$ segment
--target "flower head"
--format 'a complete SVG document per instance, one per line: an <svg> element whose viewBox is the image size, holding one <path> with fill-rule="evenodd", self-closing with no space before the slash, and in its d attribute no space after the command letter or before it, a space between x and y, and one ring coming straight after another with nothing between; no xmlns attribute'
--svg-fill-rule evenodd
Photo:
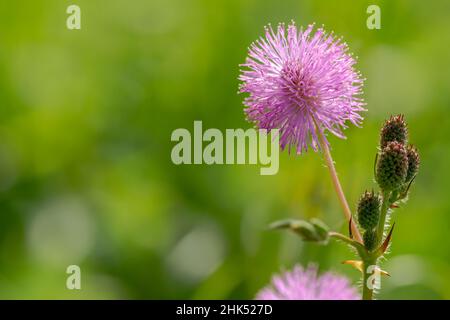
<svg viewBox="0 0 450 320"><path fill-rule="evenodd" d="M385 122L381 131L380 138L380 145L383 149L389 142L396 141L402 144L406 144L408 137L408 131L406 123L403 115L398 115L394 116L391 116L389 120L385 121Z"/></svg>
<svg viewBox="0 0 450 320"><path fill-rule="evenodd" d="M405 182L408 171L408 158L407 151L404 146L404 145L396 141L392 141L386 145L379 155L376 170L376 179L381 189L388 191L397 189Z"/></svg>
<svg viewBox="0 0 450 320"><path fill-rule="evenodd" d="M374 228L378 225L380 210L380 199L379 195L373 192L366 191L360 198L358 203L357 210L358 222L362 229L369 230Z"/></svg>
<svg viewBox="0 0 450 320"><path fill-rule="evenodd" d="M240 92L250 93L243 103L247 106L245 110L248 119L260 128L269 130L280 129L280 144L283 149L287 146L296 148L297 154L307 150L309 145L316 151L319 144L317 126L322 130L327 130L340 138L345 138L342 130L347 128L346 121L359 125L363 119L359 113L363 110L364 101L359 96L362 92L363 80L359 72L354 69L355 59L349 54L347 45L338 38L320 28L313 32L313 25L309 25L305 30L299 29L293 23L286 29L284 24L280 24L275 32L271 26L266 27L265 38L262 37L251 45L244 67L239 78L242 82Z"/></svg>
<svg viewBox="0 0 450 320"><path fill-rule="evenodd" d="M310 265L306 270L297 264L292 271L288 271L281 275L274 276L271 285L264 288L257 294L256 299L259 300L356 300L360 299L358 294L356 288L352 287L348 279L344 277L328 272L318 276L316 267Z"/></svg>

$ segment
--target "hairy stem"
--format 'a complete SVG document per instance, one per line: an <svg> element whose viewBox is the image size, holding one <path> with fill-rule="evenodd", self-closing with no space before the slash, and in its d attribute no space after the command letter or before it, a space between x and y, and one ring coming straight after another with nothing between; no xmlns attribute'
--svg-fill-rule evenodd
<svg viewBox="0 0 450 320"><path fill-rule="evenodd" d="M381 206L379 225L378 223L377 232L377 243L378 245L382 243L383 239L382 240L385 228L386 220L386 219L390 204L390 198L391 192L387 191L383 191L382 198L383 196L382 208Z"/></svg>
<svg viewBox="0 0 450 320"><path fill-rule="evenodd" d="M370 278L373 274L374 270L369 269L370 266L374 266L371 268L378 268L377 263L377 259L373 257L372 257L365 259L363 265L363 290L362 299L365 300L372 300L373 298L374 285L375 285L371 280Z"/></svg>
<svg viewBox="0 0 450 320"><path fill-rule="evenodd" d="M369 282L369 277L373 274L374 270L379 268L377 265L377 260L380 255L381 254L378 252L371 254L368 258L364 259L363 268L363 300L373 300L373 283ZM377 227L377 247L382 243L386 221L387 214L391 203L391 191L382 191L382 206L380 212L380 218L379 223ZM372 270L368 270L369 266L373 266Z"/></svg>
<svg viewBox="0 0 450 320"><path fill-rule="evenodd" d="M323 132L316 122L317 121L313 118L314 123L318 133L320 145L323 152L325 161L329 171L333 184L335 190L338 197L339 202L343 210L346 220L349 221L351 220L352 214L344 193L337 174L333 159L331 155L329 147L325 139ZM352 233L356 240L362 243L361 235L352 218L351 227Z"/></svg>

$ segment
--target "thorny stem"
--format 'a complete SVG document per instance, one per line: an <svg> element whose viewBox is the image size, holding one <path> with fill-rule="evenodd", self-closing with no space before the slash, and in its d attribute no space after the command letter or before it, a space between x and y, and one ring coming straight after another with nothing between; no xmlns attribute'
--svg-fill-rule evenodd
<svg viewBox="0 0 450 320"><path fill-rule="evenodd" d="M352 214L344 193L338 177L334 162L332 157L327 143L325 140L324 133L318 125L315 119L313 118L314 124L319 137L319 142L324 155L324 158L330 174L333 184L335 190L338 197L339 202L344 212L345 217L347 221L350 221ZM359 231L352 218L351 225L352 233L358 242L362 243L362 239Z"/></svg>

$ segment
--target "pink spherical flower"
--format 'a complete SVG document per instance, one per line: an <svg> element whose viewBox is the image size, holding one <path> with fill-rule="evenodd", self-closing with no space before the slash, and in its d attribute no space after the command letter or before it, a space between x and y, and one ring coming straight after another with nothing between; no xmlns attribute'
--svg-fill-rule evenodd
<svg viewBox="0 0 450 320"><path fill-rule="evenodd" d="M317 151L319 143L316 123L322 130L326 130L341 138L345 138L342 130L348 127L345 122L349 121L358 126L362 120L360 112L365 110L363 100L359 96L362 92L363 80L359 72L354 69L355 59L349 54L347 44L320 28L313 32L313 25L309 25L305 30L299 29L293 23L286 29L284 24L280 24L275 32L271 26L266 27L265 37L262 37L250 46L246 62L239 78L242 82L240 86L240 92L250 93L243 103L247 106L245 110L248 119L262 129L280 129L280 144L283 149L287 146L296 148L297 153L301 153L311 147Z"/></svg>
<svg viewBox="0 0 450 320"><path fill-rule="evenodd" d="M295 266L293 270L273 277L271 285L264 288L257 294L256 299L259 300L356 300L360 299L356 288L352 287L348 279L344 277L328 272L318 276L316 267L311 266L304 270L301 266Z"/></svg>

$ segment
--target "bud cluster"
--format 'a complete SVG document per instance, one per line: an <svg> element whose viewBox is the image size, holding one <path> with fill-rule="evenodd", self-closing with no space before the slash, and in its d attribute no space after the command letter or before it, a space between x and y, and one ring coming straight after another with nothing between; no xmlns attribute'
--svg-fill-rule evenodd
<svg viewBox="0 0 450 320"><path fill-rule="evenodd" d="M373 251L381 243L380 232L384 228L386 214L388 209L395 207L395 202L406 198L410 184L418 172L420 162L420 158L417 149L413 146L408 144L408 130L402 114L395 116L391 116L384 124L380 133L380 143L375 166L375 177L383 195L383 197L373 191L363 193L359 200L357 207L357 213L358 223L363 235L363 241L365 248L369 251Z"/></svg>
<svg viewBox="0 0 450 320"><path fill-rule="evenodd" d="M416 148L407 144L408 134L407 126L402 115L396 115L387 120L381 130L380 139L380 151L376 165L376 179L381 189L385 191L394 191L402 188L412 180L417 173L420 162L420 158Z"/></svg>

